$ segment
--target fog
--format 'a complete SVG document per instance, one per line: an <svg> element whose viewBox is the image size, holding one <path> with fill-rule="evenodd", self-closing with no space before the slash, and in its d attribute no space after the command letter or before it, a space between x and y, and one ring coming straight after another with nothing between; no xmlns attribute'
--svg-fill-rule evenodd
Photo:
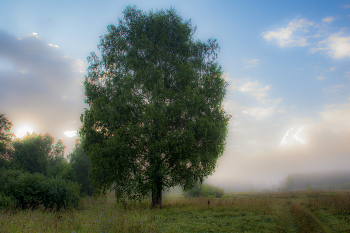
<svg viewBox="0 0 350 233"><path fill-rule="evenodd" d="M231 121L229 134L227 140L227 147L225 153L218 161L218 166L215 173L207 179L207 182L222 187L226 189L235 187L241 190L246 190L250 187L257 189L265 187L270 188L272 184L277 184L289 174L349 169L350 159L350 104L347 103L335 106L325 106L323 111L317 114L316 118L294 119L290 119L288 128L283 135L280 132L279 128L287 128L280 123L258 122L258 126L248 127L253 124L254 119L248 119L234 107L228 110L235 113L236 117ZM246 127L246 131L242 130Z"/></svg>

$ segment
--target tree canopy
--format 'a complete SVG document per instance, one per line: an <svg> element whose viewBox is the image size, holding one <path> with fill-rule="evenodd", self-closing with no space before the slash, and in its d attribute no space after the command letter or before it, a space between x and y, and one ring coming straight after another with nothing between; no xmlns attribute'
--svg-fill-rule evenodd
<svg viewBox="0 0 350 233"><path fill-rule="evenodd" d="M18 138L13 141L14 155L12 159L12 163L16 165L16 167L32 173L38 172L47 175L48 171L49 160L49 156L53 146L54 139L51 135L47 133L45 135L33 133L27 133L27 135L20 139Z"/></svg>
<svg viewBox="0 0 350 233"><path fill-rule="evenodd" d="M215 39L209 39L206 43L193 39L196 28L192 26L191 21L184 21L174 9L146 13L129 6L124 11L124 18L119 20L118 26L109 25L107 34L101 37L99 47L101 59L94 52L87 58L90 64L84 85L86 97L85 101L89 106L81 117L82 125L80 132L84 151L90 157L92 164L90 176L94 189L102 192L113 189L118 200L126 197L138 200L152 192L152 206L161 205L162 191L173 186L180 185L187 191L214 171L218 159L224 152L229 116L225 114L222 104L226 91L227 83L222 76L221 68L216 59L219 47Z"/></svg>
<svg viewBox="0 0 350 233"><path fill-rule="evenodd" d="M12 125L13 127L12 122L8 120L5 116L5 114L0 114L0 167L8 165L10 160L10 155L13 151L12 145L11 145L13 133L10 132Z"/></svg>
<svg viewBox="0 0 350 233"><path fill-rule="evenodd" d="M0 114L0 153L5 153L5 152L8 148L10 143L12 140L11 138L13 135L10 131L12 127L13 126L11 121L8 120L5 116L5 114Z"/></svg>
<svg viewBox="0 0 350 233"><path fill-rule="evenodd" d="M80 140L76 140L75 147L70 155L69 154L70 159L70 163L77 177L77 182L82 186L81 190L81 194L85 195L89 194L89 195L93 194L89 191L91 191L90 186L91 182L89 178L88 177L91 167L91 163L90 159L84 152L82 148Z"/></svg>

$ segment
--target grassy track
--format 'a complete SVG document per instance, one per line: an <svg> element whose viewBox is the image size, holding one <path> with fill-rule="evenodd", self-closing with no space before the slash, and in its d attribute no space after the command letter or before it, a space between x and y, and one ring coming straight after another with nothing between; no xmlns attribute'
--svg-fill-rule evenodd
<svg viewBox="0 0 350 233"><path fill-rule="evenodd" d="M262 194L252 193L243 195L234 194L229 198L221 199L195 198L191 199L172 194L165 195L163 202L163 209L149 209L150 201L146 200L141 203L129 203L125 206L116 204L112 194L107 195L106 199L100 199L84 198L79 208L74 210L52 212L41 209L10 212L2 210L0 214L0 232L350 232L350 195L344 192L290 192L288 193L280 193Z"/></svg>

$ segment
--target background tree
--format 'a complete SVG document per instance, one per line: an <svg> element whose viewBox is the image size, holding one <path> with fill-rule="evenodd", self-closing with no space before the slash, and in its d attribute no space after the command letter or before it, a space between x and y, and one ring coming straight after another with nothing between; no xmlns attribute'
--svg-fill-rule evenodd
<svg viewBox="0 0 350 233"><path fill-rule="evenodd" d="M54 178L59 178L71 181L77 181L77 177L72 166L67 160L65 157L65 149L66 147L61 139L59 139L54 146L52 144L52 148L48 155L48 176Z"/></svg>
<svg viewBox="0 0 350 233"><path fill-rule="evenodd" d="M11 145L12 139L12 137L14 134L10 132L12 125L11 121L10 121L6 118L4 114L0 114L0 167L8 167L11 158L10 158L13 151L12 144Z"/></svg>
<svg viewBox="0 0 350 233"><path fill-rule="evenodd" d="M75 144L75 147L72 152L69 156L70 160L70 163L76 175L78 184L81 184L82 188L81 190L81 194L85 195L90 194L89 191L91 183L91 182L88 176L89 176L89 172L91 169L91 163L90 159L84 152L81 146L81 144L79 140L77 140Z"/></svg>
<svg viewBox="0 0 350 233"><path fill-rule="evenodd" d="M44 135L33 132L32 134L26 133L28 134L21 139L16 139L13 141L14 155L13 159L11 161L16 167L32 173L38 172L47 175L48 169L49 155L53 147L54 139L51 135L47 133Z"/></svg>
<svg viewBox="0 0 350 233"><path fill-rule="evenodd" d="M186 190L203 181L205 177L211 174L215 168L218 157L223 154L229 117L225 115L222 104L227 84L222 76L221 68L216 61L218 48L217 40L210 39L205 43L192 39L195 30L190 21L185 21L173 10L144 13L134 7L127 7L124 12L124 19L119 21L119 26L109 25L107 34L102 37L100 43L101 59L93 52L88 59L89 63L88 74L84 83L86 98L85 102L90 106L81 117L83 125L80 131L84 151L92 161L91 177L94 189L104 192L112 187L118 200L125 197L138 199L152 193L152 206L161 205L163 190L179 184Z"/></svg>
<svg viewBox="0 0 350 233"><path fill-rule="evenodd" d="M292 176L290 175L288 175L286 179L285 185L284 189L287 191L291 191L295 189L294 180Z"/></svg>

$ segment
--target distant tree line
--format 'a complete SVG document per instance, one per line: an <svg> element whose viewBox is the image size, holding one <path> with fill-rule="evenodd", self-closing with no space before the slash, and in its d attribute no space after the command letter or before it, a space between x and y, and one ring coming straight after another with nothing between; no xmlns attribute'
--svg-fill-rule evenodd
<svg viewBox="0 0 350 233"><path fill-rule="evenodd" d="M91 162L89 158L83 151L79 140L77 140L73 152L66 157L64 152L66 147L60 139L55 143L54 137L47 133L45 135L33 133L13 140L13 135L10 131L12 124L2 113L0 116L0 167L1 171L0 192L0 206L4 205L4 201L12 199L23 207L26 205L36 205L40 202L49 208L49 202L56 203L57 207L63 206L63 203L69 199L76 204L77 200L75 196L77 191L79 196L87 195L91 189L90 184L91 182L88 176L91 168ZM51 198L59 193L53 194L53 189L60 193L61 199L55 201ZM46 194L43 190L47 190Z"/></svg>
<svg viewBox="0 0 350 233"><path fill-rule="evenodd" d="M332 171L319 172L307 173L302 173L292 174L288 175L285 179L283 179L278 190L282 191L299 190L350 190L350 170L334 170Z"/></svg>

